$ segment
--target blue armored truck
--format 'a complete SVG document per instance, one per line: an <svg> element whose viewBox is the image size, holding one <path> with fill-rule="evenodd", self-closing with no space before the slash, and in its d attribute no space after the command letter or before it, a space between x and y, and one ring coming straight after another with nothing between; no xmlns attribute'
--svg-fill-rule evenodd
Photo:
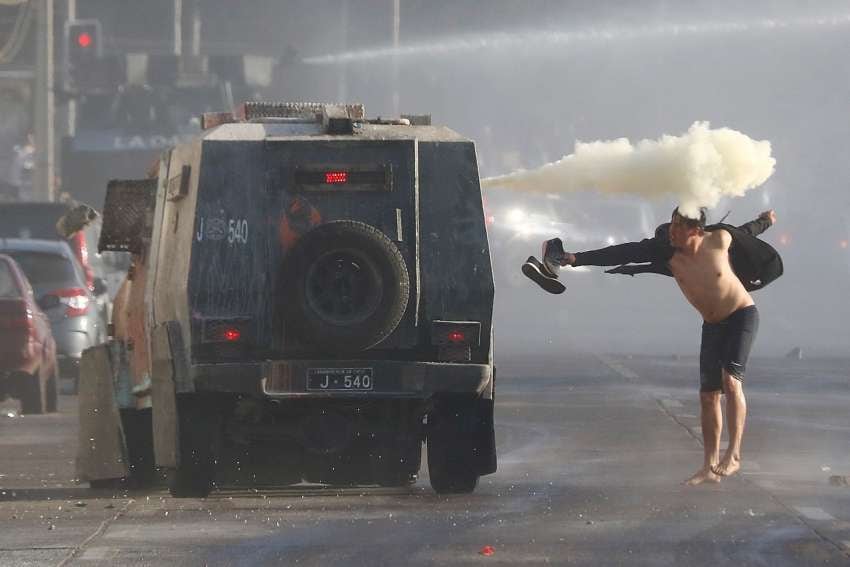
<svg viewBox="0 0 850 567"><path fill-rule="evenodd" d="M112 181L106 191L100 249L131 252L133 261L126 300L116 299L116 334L111 344L90 352L81 387L82 416L121 415L122 442L93 443L92 436L105 435L103 425L81 424L81 434L94 449L80 449L80 476L95 484L110 476L154 478L140 469L155 465L168 470L173 496L204 496L230 478L242 483L406 486L416 481L424 442L431 485L439 493L472 492L480 476L496 471L493 405L495 386L492 335L494 288L474 144L448 128L432 126L427 115L390 120L368 119L361 105L250 102L231 113L205 114L202 135L165 152L148 179ZM116 407L93 411L112 399Z"/></svg>

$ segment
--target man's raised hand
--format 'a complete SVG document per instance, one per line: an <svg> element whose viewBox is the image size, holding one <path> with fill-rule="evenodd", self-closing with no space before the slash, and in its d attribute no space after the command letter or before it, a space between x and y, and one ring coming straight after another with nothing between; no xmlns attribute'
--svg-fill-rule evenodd
<svg viewBox="0 0 850 567"><path fill-rule="evenodd" d="M759 216L760 219L765 219L769 220L771 225L775 224L777 220L777 216L774 209L762 212Z"/></svg>

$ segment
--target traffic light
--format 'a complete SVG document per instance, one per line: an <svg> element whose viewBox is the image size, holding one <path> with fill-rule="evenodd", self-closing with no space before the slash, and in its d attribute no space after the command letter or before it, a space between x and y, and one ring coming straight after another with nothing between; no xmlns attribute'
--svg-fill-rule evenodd
<svg viewBox="0 0 850 567"><path fill-rule="evenodd" d="M65 69L66 87L70 90L85 90L92 87L99 79L101 74L102 42L101 25L99 20L92 19L67 21L65 25Z"/></svg>

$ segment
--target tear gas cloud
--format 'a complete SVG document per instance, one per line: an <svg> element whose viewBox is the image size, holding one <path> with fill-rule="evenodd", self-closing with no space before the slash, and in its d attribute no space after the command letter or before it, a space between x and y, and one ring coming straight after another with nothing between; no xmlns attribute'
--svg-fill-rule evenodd
<svg viewBox="0 0 850 567"><path fill-rule="evenodd" d="M522 170L482 180L482 187L501 188L526 193L569 193L583 191L596 191L608 194L630 195L654 199L673 196L684 215L696 218L700 207L714 208L723 197L740 196L765 182L774 172L775 160L771 155L771 142L754 140L742 133L728 128L711 129L707 122L695 122L683 136L664 135L658 140L641 140L635 146L625 138L587 143L577 142L573 153L533 170Z"/></svg>

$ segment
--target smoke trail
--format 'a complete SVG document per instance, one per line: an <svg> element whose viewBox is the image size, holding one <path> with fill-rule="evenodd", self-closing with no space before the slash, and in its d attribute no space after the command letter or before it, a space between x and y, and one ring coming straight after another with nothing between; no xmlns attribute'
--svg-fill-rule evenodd
<svg viewBox="0 0 850 567"><path fill-rule="evenodd" d="M482 180L482 187L499 187L522 192L556 193L592 190L612 194L629 194L654 199L669 195L677 199L683 215L697 217L699 207L714 207L723 196L742 196L746 191L762 184L772 175L775 165L769 141L756 141L737 131L728 128L710 129L708 122L695 122L683 136L664 136L657 140L642 140L634 146L625 138L587 143L576 142L574 153L533 170L523 170Z"/></svg>
<svg viewBox="0 0 850 567"><path fill-rule="evenodd" d="M534 31L486 34L437 40L394 47L381 47L308 57L302 59L303 64L318 65L344 64L361 61L370 61L398 57L455 55L459 52L506 50L517 51L577 45L658 38L672 38L767 31L803 30L817 28L842 28L850 25L850 14L839 14L830 16L801 18L784 20L766 19L747 22L710 22L690 24L668 24L653 26L629 27L593 28L576 31Z"/></svg>

